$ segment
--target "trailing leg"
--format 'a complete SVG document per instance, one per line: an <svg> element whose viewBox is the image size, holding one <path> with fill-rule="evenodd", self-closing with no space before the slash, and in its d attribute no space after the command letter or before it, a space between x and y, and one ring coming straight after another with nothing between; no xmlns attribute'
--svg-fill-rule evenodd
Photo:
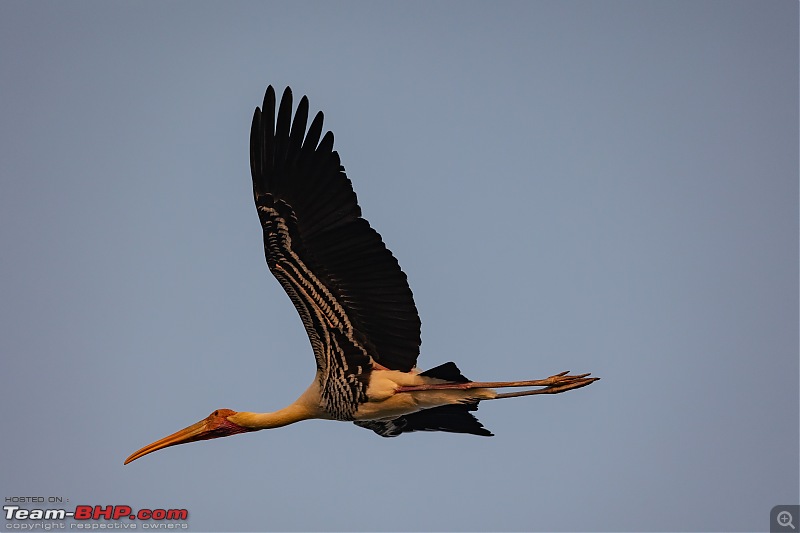
<svg viewBox="0 0 800 533"><path fill-rule="evenodd" d="M477 388L504 388L527 387L543 387L533 390L499 394L495 398L503 398L539 394L555 394L586 386L599 379L594 377L587 377L591 374L568 375L569 370L540 380L534 380L499 382L475 382L430 384L399 387L396 392L407 392L431 390L465 390Z"/></svg>

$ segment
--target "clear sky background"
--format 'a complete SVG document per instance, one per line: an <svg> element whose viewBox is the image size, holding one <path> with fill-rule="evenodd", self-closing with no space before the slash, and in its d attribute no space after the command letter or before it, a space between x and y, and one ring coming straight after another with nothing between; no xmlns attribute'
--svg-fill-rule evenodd
<svg viewBox="0 0 800 533"><path fill-rule="evenodd" d="M798 2L725 1L419 2L0 2L0 396L3 408L0 496L60 496L78 504L189 509L192 530L484 531L766 531L771 506L798 502ZM248 140L251 115L268 84L309 95L312 111L323 110L366 217L377 228L407 274L423 321L421 368L455 360L469 378L485 380L536 379L564 370L595 373L602 381L565 395L484 402L478 414L495 438L427 433L384 439L351 424L313 421L277 430L170 448L123 467L123 459L140 447L202 418L216 408L269 412L294 400L313 378L314 359L296 311L266 267L249 175Z"/></svg>

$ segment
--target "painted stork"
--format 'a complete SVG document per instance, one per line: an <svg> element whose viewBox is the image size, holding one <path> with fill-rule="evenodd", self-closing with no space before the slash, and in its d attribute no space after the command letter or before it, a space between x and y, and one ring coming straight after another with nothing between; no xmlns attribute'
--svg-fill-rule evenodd
<svg viewBox="0 0 800 533"><path fill-rule="evenodd" d="M420 347L420 320L405 274L378 234L361 215L356 196L333 145L333 133L322 135L323 113L319 111L306 131L309 109L307 97L301 99L292 121L292 91L286 87L276 114L275 90L269 85L261 109L255 108L250 137L250 160L255 204L261 222L267 264L299 313L315 355L317 372L309 388L291 405L271 413L239 412L220 408L201 421L138 450L125 460L125 464L168 446L259 430L276 428L307 419L351 421L386 438L414 431L441 431L488 436L493 435L472 415L481 400L540 394L556 394L588 385L599 378L562 372L545 379L503 382L474 382L464 377L452 361L420 373L415 367ZM499 393L492 389L510 387L527 388L517 392Z"/></svg>

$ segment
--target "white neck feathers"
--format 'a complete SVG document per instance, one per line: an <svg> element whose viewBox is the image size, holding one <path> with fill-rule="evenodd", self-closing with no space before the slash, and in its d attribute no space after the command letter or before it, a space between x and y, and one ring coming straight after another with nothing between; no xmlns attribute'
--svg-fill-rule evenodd
<svg viewBox="0 0 800 533"><path fill-rule="evenodd" d="M313 412L303 405L295 403L277 411L268 413L240 412L227 418L231 421L240 426L253 430L271 429L281 427L307 419L316 418Z"/></svg>

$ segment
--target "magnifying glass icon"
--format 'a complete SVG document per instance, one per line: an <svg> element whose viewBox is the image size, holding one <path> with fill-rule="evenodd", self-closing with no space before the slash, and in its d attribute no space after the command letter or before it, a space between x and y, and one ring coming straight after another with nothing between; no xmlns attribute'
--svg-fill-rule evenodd
<svg viewBox="0 0 800 533"><path fill-rule="evenodd" d="M783 511L779 512L776 518L778 524L783 527L791 527L792 530L795 530L795 526L793 524L793 518L792 514L788 511Z"/></svg>

